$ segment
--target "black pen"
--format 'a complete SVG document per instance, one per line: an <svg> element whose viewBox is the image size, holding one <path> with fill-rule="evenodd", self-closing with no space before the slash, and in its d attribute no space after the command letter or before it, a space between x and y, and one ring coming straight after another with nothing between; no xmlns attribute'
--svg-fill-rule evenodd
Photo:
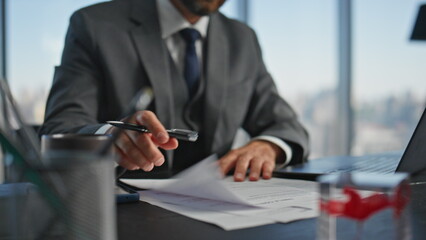
<svg viewBox="0 0 426 240"><path fill-rule="evenodd" d="M165 131L167 131L170 137L173 137L179 140L189 141L194 142L197 140L198 136L198 132L189 130L181 129L169 129ZM119 121L107 121L107 123L119 128L123 129L136 131L144 133L150 133L146 126L130 123Z"/></svg>

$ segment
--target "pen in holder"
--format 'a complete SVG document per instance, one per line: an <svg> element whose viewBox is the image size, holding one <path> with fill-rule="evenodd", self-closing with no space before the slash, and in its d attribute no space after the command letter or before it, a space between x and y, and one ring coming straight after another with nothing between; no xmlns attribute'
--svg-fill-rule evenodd
<svg viewBox="0 0 426 240"><path fill-rule="evenodd" d="M343 173L339 174L326 175L319 177L320 189L320 216L317 222L317 239L411 239L411 227L409 213L410 188L407 174L403 173L398 173L385 175L379 174L355 173Z"/></svg>

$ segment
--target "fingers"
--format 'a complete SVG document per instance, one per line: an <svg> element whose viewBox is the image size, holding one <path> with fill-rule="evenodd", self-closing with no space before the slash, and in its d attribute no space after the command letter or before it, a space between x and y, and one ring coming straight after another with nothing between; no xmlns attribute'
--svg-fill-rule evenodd
<svg viewBox="0 0 426 240"><path fill-rule="evenodd" d="M248 168L251 160L252 160L250 155L244 154L245 155L240 155L237 159L235 168L234 177L234 181L240 182L238 181L244 181L246 174Z"/></svg>
<svg viewBox="0 0 426 240"><path fill-rule="evenodd" d="M150 131L155 140L160 144L164 144L168 142L169 140L169 136L164 127L154 113L150 111L140 111L136 113L136 123L146 126Z"/></svg>
<svg viewBox="0 0 426 240"><path fill-rule="evenodd" d="M131 162L125 154L120 149L116 147L115 149L119 155L120 157L118 161L118 164L126 169L131 170L136 170L141 169L138 166L132 163Z"/></svg>
<svg viewBox="0 0 426 240"><path fill-rule="evenodd" d="M231 169L232 169L235 167L236 161L235 161L237 156L234 154L234 150L227 154L219 160L219 166L220 170L224 177Z"/></svg>
<svg viewBox="0 0 426 240"><path fill-rule="evenodd" d="M257 181L259 178L262 168L263 162L261 160L257 159L253 159L253 160L250 165L250 169L249 180L252 181Z"/></svg>
<svg viewBox="0 0 426 240"><path fill-rule="evenodd" d="M160 147L166 150L172 150L177 148L179 144L178 145L178 140L175 138L169 138L169 141L163 144L156 144Z"/></svg>
<svg viewBox="0 0 426 240"><path fill-rule="evenodd" d="M152 137L152 141L158 146L166 150L170 150L175 149L178 147L178 143L177 139L173 138L170 138L165 128L161 123L154 113L150 111L140 111L135 114L136 122L138 124L144 125L145 126L150 130Z"/></svg>
<svg viewBox="0 0 426 240"><path fill-rule="evenodd" d="M164 157L157 147L169 150L177 148L179 142L174 138L170 138L166 130L154 113L150 111L140 111L129 117L121 120L127 122L140 124L146 126L151 133L140 133L133 131L124 131L116 142L115 146L120 156L119 164L127 169L133 170L142 169L145 171L151 171L156 166L161 166L165 161Z"/></svg>
<svg viewBox="0 0 426 240"><path fill-rule="evenodd" d="M262 174L263 179L270 179L275 165L274 161L263 158L244 155L239 157L236 161L236 165L234 175L234 181L244 181L246 174L247 170L250 169L249 178L250 181L258 181Z"/></svg>
<svg viewBox="0 0 426 240"><path fill-rule="evenodd" d="M151 141L151 137L147 134L137 134L137 135L133 141L139 150L145 158L143 159L145 160L152 163L156 166L161 166L164 162L164 158L162 154L158 149L156 145Z"/></svg>
<svg viewBox="0 0 426 240"><path fill-rule="evenodd" d="M156 145L152 142L148 134L135 134L134 132L124 131L123 133L116 142L115 145L118 150L120 154L120 159L119 164L124 167L132 170L140 168L146 171L151 171L154 166L161 166L164 162L164 157L158 149Z"/></svg>
<svg viewBox="0 0 426 240"><path fill-rule="evenodd" d="M133 123L146 126L151 133L148 135L152 136L151 139L157 147L160 147L166 150L170 150L178 148L178 141L174 138L170 138L165 128L154 113L151 111L146 110L144 111L138 111L133 115L129 117L122 119L121 121Z"/></svg>
<svg viewBox="0 0 426 240"><path fill-rule="evenodd" d="M250 181L256 181L260 179L261 176L264 179L271 179L273 170L275 168L275 164L276 154L272 151L270 147L266 147L265 143L258 143L260 142L247 145L241 148L237 149L231 151L219 160L219 164L221 171L224 175L230 171L231 169L235 169L234 174L234 181L244 181L246 174L247 170L250 169L250 172L248 177Z"/></svg>
<svg viewBox="0 0 426 240"><path fill-rule="evenodd" d="M263 180L264 179L270 179L272 177L272 173L275 167L275 162L272 162L268 161L263 164L262 173Z"/></svg>

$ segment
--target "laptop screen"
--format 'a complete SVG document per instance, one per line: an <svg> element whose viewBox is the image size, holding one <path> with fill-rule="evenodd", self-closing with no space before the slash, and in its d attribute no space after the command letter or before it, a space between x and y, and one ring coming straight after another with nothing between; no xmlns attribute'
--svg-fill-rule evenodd
<svg viewBox="0 0 426 240"><path fill-rule="evenodd" d="M426 113L426 109L425 109L412 136L409 142L400 162L396 171L403 172L408 172L412 174L420 171L426 168Z"/></svg>

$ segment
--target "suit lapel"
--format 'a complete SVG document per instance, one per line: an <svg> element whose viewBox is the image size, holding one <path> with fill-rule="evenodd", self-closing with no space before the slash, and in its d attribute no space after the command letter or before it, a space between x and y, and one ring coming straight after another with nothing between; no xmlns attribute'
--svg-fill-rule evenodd
<svg viewBox="0 0 426 240"><path fill-rule="evenodd" d="M217 144L221 142L221 133L216 131L217 126L220 119L226 92L226 83L228 82L229 60L228 56L229 52L228 45L225 38L225 33L220 22L220 15L217 13L211 15L208 33L206 61L206 90L205 112L206 114L204 118L206 123L205 127L206 131L206 147L208 152L217 150Z"/></svg>
<svg viewBox="0 0 426 240"><path fill-rule="evenodd" d="M168 61L168 51L162 40L155 0L145 0L141 1L133 0L133 6L131 12L131 19L139 25L131 30L130 34L133 40L142 64L148 75L149 79L154 91L156 114L166 127L173 126L174 120L173 104L170 69ZM225 33L221 27L220 18L219 14L216 13L211 15L208 33L205 66L206 89L205 114L205 137L207 152L215 151L223 133L216 132L224 102L229 73L229 53L228 44L226 44Z"/></svg>
<svg viewBox="0 0 426 240"><path fill-rule="evenodd" d="M154 92L155 100L155 106L156 114L166 127L173 126L174 118L173 120L172 97L171 82L168 61L168 51L161 37L161 31L156 6L156 2L153 0L146 0L140 1L134 0L132 4L131 19L139 25L131 30L130 34L140 58L141 63L146 71L150 82Z"/></svg>

